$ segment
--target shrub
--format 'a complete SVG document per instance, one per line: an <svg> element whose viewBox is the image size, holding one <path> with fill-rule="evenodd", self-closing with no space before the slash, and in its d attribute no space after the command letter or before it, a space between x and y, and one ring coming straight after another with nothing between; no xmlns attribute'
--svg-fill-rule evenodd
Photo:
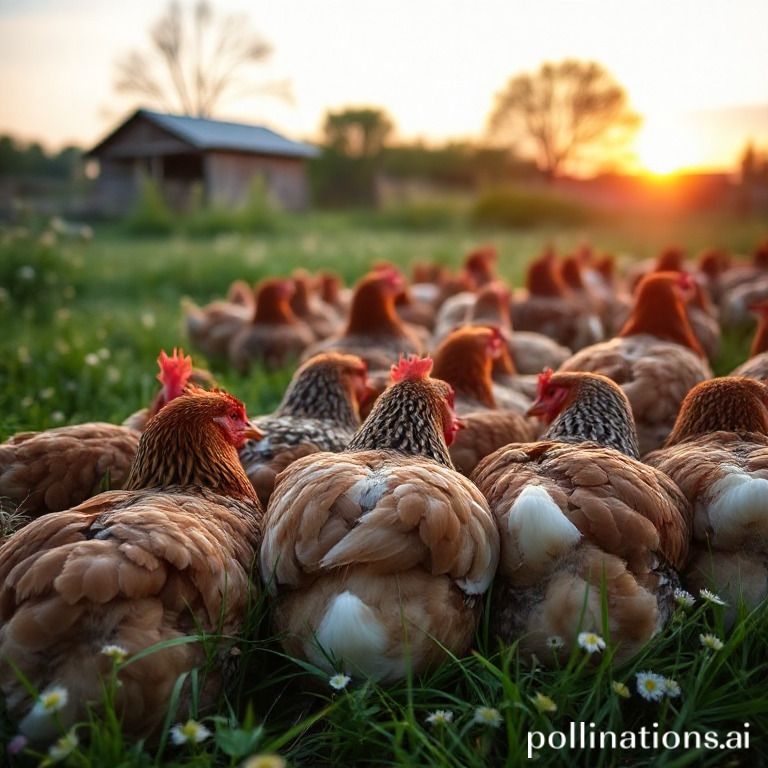
<svg viewBox="0 0 768 768"><path fill-rule="evenodd" d="M132 211L125 220L124 224L127 231L133 234L144 235L166 235L171 233L174 227L174 216L164 200L160 189L154 180L146 176L141 179L139 197Z"/></svg>
<svg viewBox="0 0 768 768"><path fill-rule="evenodd" d="M530 227L545 224L568 225L576 225L584 223L594 217L594 212L579 204L547 192L539 190L526 190L518 188L502 188L488 191L481 195L473 207L472 219L475 224L516 228Z"/></svg>

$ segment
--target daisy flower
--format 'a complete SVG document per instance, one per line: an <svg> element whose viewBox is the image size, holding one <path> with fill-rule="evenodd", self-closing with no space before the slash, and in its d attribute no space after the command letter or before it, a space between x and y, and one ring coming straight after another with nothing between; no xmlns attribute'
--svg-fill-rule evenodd
<svg viewBox="0 0 768 768"><path fill-rule="evenodd" d="M554 650L558 650L564 647L565 643L564 639L558 635L554 635L546 638L546 644L550 649Z"/></svg>
<svg viewBox="0 0 768 768"><path fill-rule="evenodd" d="M344 690L351 681L351 676L341 673L332 676L329 680L329 685L335 690Z"/></svg>
<svg viewBox="0 0 768 768"><path fill-rule="evenodd" d="M437 710L427 715L426 722L434 726L451 724L455 715L452 710Z"/></svg>
<svg viewBox="0 0 768 768"><path fill-rule="evenodd" d="M701 589L699 593L702 599L713 604L722 606L726 605L726 602L716 594L707 589Z"/></svg>
<svg viewBox="0 0 768 768"><path fill-rule="evenodd" d="M58 712L68 703L68 692L66 688L59 686L55 686L45 690L38 698L32 710L32 714L36 716Z"/></svg>
<svg viewBox="0 0 768 768"><path fill-rule="evenodd" d="M116 663L122 663L127 658L128 652L124 647L112 644L102 646L101 653L111 658Z"/></svg>
<svg viewBox="0 0 768 768"><path fill-rule="evenodd" d="M539 692L531 698L536 708L539 713L553 713L557 710L557 706L551 698Z"/></svg>
<svg viewBox="0 0 768 768"><path fill-rule="evenodd" d="M178 723L171 728L170 735L174 744L179 745L190 743L195 744L203 742L210 737L211 733L205 726L190 718L185 724Z"/></svg>
<svg viewBox="0 0 768 768"><path fill-rule="evenodd" d="M612 681L611 686L614 693L623 698L629 698L631 694L629 689L626 684L616 681Z"/></svg>
<svg viewBox="0 0 768 768"><path fill-rule="evenodd" d="M664 682L665 694L668 698L678 698L681 694L681 690L680 686L676 680L669 678L665 678Z"/></svg>
<svg viewBox="0 0 768 768"><path fill-rule="evenodd" d="M54 744L50 746L48 754L53 761L60 761L66 758L79 744L79 740L74 727L63 736L57 740Z"/></svg>
<svg viewBox="0 0 768 768"><path fill-rule="evenodd" d="M677 604L684 608L689 608L693 606L695 602L695 598L690 593L683 589L677 588L674 592L674 597Z"/></svg>
<svg viewBox="0 0 768 768"><path fill-rule="evenodd" d="M648 701L658 701L662 699L665 693L665 678L652 672L641 672L636 674L637 689L639 694Z"/></svg>
<svg viewBox="0 0 768 768"><path fill-rule="evenodd" d="M591 654L605 649L606 645L605 640L600 636L592 632L581 632L578 636L577 640L580 647Z"/></svg>
<svg viewBox="0 0 768 768"><path fill-rule="evenodd" d="M700 634L699 639L702 646L711 650L716 651L722 650L724 643L715 635L707 633L708 634Z"/></svg>
<svg viewBox="0 0 768 768"><path fill-rule="evenodd" d="M277 754L254 754L241 764L241 768L286 768L287 764L285 760Z"/></svg>
<svg viewBox="0 0 768 768"><path fill-rule="evenodd" d="M502 718L500 712L495 708L484 706L476 707L472 722L478 724L489 726L495 728L499 727L502 722Z"/></svg>

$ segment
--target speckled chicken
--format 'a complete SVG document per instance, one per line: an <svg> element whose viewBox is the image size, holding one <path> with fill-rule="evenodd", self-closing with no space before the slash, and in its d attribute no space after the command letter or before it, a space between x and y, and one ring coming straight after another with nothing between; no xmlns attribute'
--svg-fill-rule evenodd
<svg viewBox="0 0 768 768"><path fill-rule="evenodd" d="M579 351L561 365L560 371L583 371L600 373L620 384L630 401L637 429L641 454L660 447L672 429L680 405L687 392L696 384L711 377L711 372L700 344L691 330L683 300L683 291L689 288L689 277L684 273L659 272L646 275L638 285L634 310L616 338Z"/></svg>
<svg viewBox="0 0 768 768"><path fill-rule="evenodd" d="M246 373L254 362L270 369L280 368L299 357L306 347L313 343L315 335L306 323L297 318L289 303L296 289L290 280L267 278L260 283L257 291L256 310L252 319L231 340L229 346L229 358L231 363L239 372Z"/></svg>
<svg viewBox="0 0 768 768"><path fill-rule="evenodd" d="M278 408L273 414L255 418L253 423L263 435L262 439L248 441L240 452L240 459L265 509L274 488L276 475L299 458L321 451L338 452L344 449L360 425L360 404L369 396L366 364L356 356L337 353L320 353L303 364L295 373Z"/></svg>
<svg viewBox="0 0 768 768"><path fill-rule="evenodd" d="M260 543L262 512L254 491L239 462L237 450L248 436L255 436L241 404L228 394L194 389L172 401L147 425L125 489L101 494L73 509L42 517L11 536L0 549L0 687L10 714L20 719L20 731L35 742L44 743L86 716L86 705L102 701L104 678L111 674L112 660L102 651L106 645L118 645L131 657L156 644L204 631L209 637L206 649L198 642L178 644L119 667L116 706L124 733L137 738L154 734L162 726L176 681L181 674L204 664L208 653L224 654L229 650L226 643L213 650L211 633L234 634L241 629L247 607L259 593L250 571ZM61 686L69 693L64 707L53 717L36 709L16 670L39 691ZM219 674L200 678L199 703L204 708L215 700L221 681ZM189 710L189 686L181 691L179 717Z"/></svg>
<svg viewBox="0 0 768 768"><path fill-rule="evenodd" d="M734 620L739 599L743 599L748 610L755 608L768 597L768 386L762 382L740 377L725 377L703 382L690 391L684 401L673 431L663 448L648 455L646 461L672 478L689 500L694 511L692 557L684 577L689 590L696 594L703 588L711 589L727 601L729 619Z"/></svg>
<svg viewBox="0 0 768 768"><path fill-rule="evenodd" d="M482 461L471 477L486 497L498 523L501 539L501 557L490 617L492 631L508 643L519 639L521 649L550 664L557 654L563 661L574 647L580 630L603 634L606 625L619 662L631 657L664 625L674 606L673 592L678 582L675 570L685 565L690 537L690 509L681 492L667 476L639 462L637 441L629 402L619 387L604 377L589 373L546 373L541 376L539 397L531 410L552 422L541 442L507 445Z"/></svg>
<svg viewBox="0 0 768 768"><path fill-rule="evenodd" d="M130 426L96 422L61 427L38 432L27 432L16 434L0 445L0 497L10 500L19 513L32 517L69 508L106 488L122 488L127 479L139 443L140 433L149 421L163 406L182 393L192 373L192 360L178 349L170 357L162 350L158 359L159 370L158 379L162 386L149 408L141 410L129 418Z"/></svg>
<svg viewBox="0 0 768 768"><path fill-rule="evenodd" d="M515 404L508 402L505 408L498 403L495 396L492 375L493 360L501 354L505 342L497 329L479 326L459 329L448 336L435 353L433 376L449 383L455 392L455 409L464 425L448 450L456 470L468 476L480 460L498 448L511 442L526 442L533 439L535 430L524 415L532 401L520 395Z"/></svg>
<svg viewBox="0 0 768 768"><path fill-rule="evenodd" d="M330 671L336 669L389 682L404 678L410 665L415 674L446 659L446 652L460 656L468 651L477 625L482 597L491 582L498 561L498 534L484 498L473 484L453 469L447 449L458 429L450 385L428 377L432 360L411 358L393 368L393 385L382 395L346 450L338 454L316 454L297 461L281 474L268 507L261 557L262 574L275 591L274 618L287 652Z"/></svg>

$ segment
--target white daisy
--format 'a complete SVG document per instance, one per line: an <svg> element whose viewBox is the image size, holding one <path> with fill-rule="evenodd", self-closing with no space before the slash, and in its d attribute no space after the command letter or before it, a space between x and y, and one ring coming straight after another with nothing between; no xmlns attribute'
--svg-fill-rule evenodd
<svg viewBox="0 0 768 768"><path fill-rule="evenodd" d="M57 740L54 744L50 746L48 754L53 761L60 761L66 758L79 744L79 740L74 727L63 736Z"/></svg>
<svg viewBox="0 0 768 768"><path fill-rule="evenodd" d="M539 713L553 713L557 711L557 706L551 698L539 692L531 698L536 708Z"/></svg>
<svg viewBox="0 0 768 768"><path fill-rule="evenodd" d="M665 678L652 672L641 672L636 674L637 689L639 694L648 701L658 701L663 698L665 691Z"/></svg>
<svg viewBox="0 0 768 768"><path fill-rule="evenodd" d="M681 690L680 686L676 680L669 678L665 678L664 682L665 694L668 698L678 698L681 694Z"/></svg>
<svg viewBox="0 0 768 768"><path fill-rule="evenodd" d="M600 636L592 632L581 632L577 639L579 646L591 654L605 649L606 645L605 640Z"/></svg>
<svg viewBox="0 0 768 768"><path fill-rule="evenodd" d="M171 739L174 744L179 745L190 743L196 744L204 741L211 736L211 731L203 725L192 719L183 724L179 723L172 727L170 731Z"/></svg>
<svg viewBox="0 0 768 768"><path fill-rule="evenodd" d="M693 606L695 602L695 598L690 593L683 589L677 588L674 592L674 597L677 604L684 608L689 608Z"/></svg>
<svg viewBox="0 0 768 768"><path fill-rule="evenodd" d="M626 684L618 681L612 681L611 686L614 693L623 698L629 698L631 694L629 689Z"/></svg>
<svg viewBox="0 0 768 768"><path fill-rule="evenodd" d="M713 604L722 606L726 605L726 602L716 594L707 589L701 589L699 593L702 599Z"/></svg>
<svg viewBox="0 0 768 768"><path fill-rule="evenodd" d="M287 764L283 758L275 754L264 754L253 755L248 758L241 764L241 768L286 768Z"/></svg>
<svg viewBox="0 0 768 768"><path fill-rule="evenodd" d="M100 362L99 356L95 353L89 353L85 355L84 360L85 364L92 367L97 366Z"/></svg>
<svg viewBox="0 0 768 768"><path fill-rule="evenodd" d="M499 727L503 721L500 712L495 708L482 706L476 708L473 717L473 723L489 726L495 728Z"/></svg>
<svg viewBox="0 0 768 768"><path fill-rule="evenodd" d="M708 634L700 634L699 638L701 645L714 651L722 650L724 643L715 635L707 633Z"/></svg>
<svg viewBox="0 0 768 768"><path fill-rule="evenodd" d="M341 673L332 676L329 680L329 684L333 689L337 690L341 690L345 689L351 680L351 676Z"/></svg>
<svg viewBox="0 0 768 768"><path fill-rule="evenodd" d="M427 715L426 722L433 726L443 725L447 725L453 722L454 714L451 710L437 710Z"/></svg>
<svg viewBox="0 0 768 768"><path fill-rule="evenodd" d="M66 688L59 686L55 686L45 690L38 698L32 710L32 714L37 716L57 712L61 710L68 702L68 692Z"/></svg>
<svg viewBox="0 0 768 768"><path fill-rule="evenodd" d="M120 664L127 658L128 652L124 647L112 644L109 644L102 647L101 653L111 658L115 663Z"/></svg>
<svg viewBox="0 0 768 768"><path fill-rule="evenodd" d="M546 640L546 644L550 649L554 650L558 650L564 647L565 643L564 639L558 635L549 636Z"/></svg>

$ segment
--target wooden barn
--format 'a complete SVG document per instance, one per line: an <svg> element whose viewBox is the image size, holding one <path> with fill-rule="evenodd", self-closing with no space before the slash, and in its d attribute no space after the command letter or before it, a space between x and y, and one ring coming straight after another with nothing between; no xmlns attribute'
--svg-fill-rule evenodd
<svg viewBox="0 0 768 768"><path fill-rule="evenodd" d="M286 210L297 211L305 209L310 201L305 162L319 152L309 144L292 141L264 127L193 117L164 114L140 108L86 154L86 159L98 162L97 189L98 208L105 214L120 214L126 212L136 200L142 178L148 176L157 182L167 203L175 209L184 209L196 189L202 190L203 199L208 205L231 207L244 203L255 180L261 178L272 200Z"/></svg>

